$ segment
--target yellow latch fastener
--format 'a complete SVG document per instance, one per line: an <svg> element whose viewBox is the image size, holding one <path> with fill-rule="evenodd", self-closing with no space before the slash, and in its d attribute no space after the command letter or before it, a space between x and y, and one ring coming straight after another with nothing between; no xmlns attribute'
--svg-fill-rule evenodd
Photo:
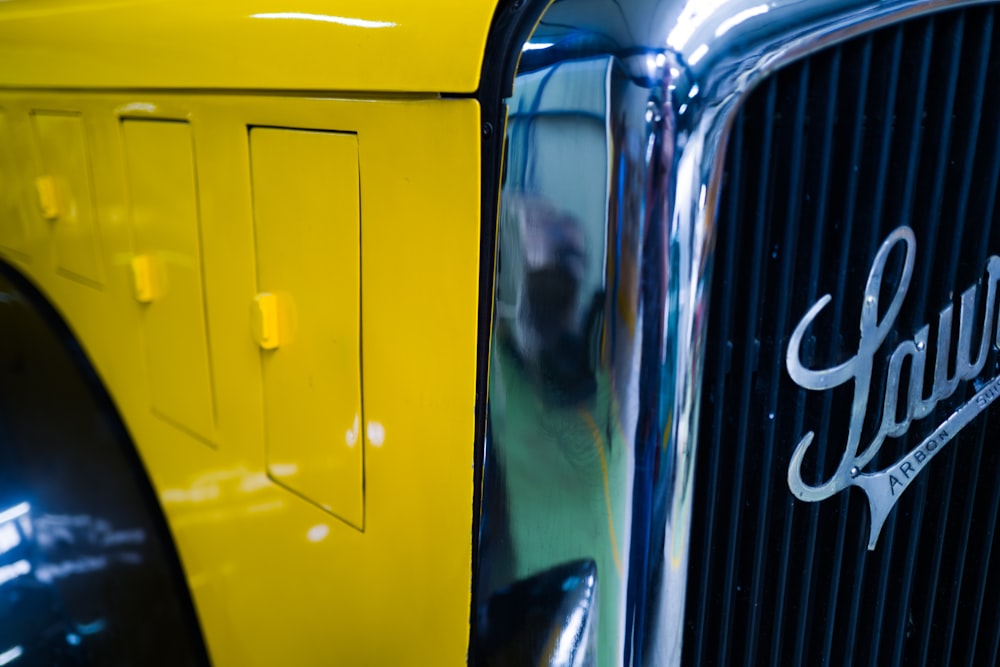
<svg viewBox="0 0 1000 667"><path fill-rule="evenodd" d="M264 350L273 350L278 348L280 343L278 306L278 297L271 293L262 293L255 296L251 314L252 335L256 343Z"/></svg>
<svg viewBox="0 0 1000 667"><path fill-rule="evenodd" d="M137 301L141 303L148 304L155 300L157 293L157 284L155 270L153 263L153 259L148 255L140 255L132 258L131 264L133 279L134 295Z"/></svg>
<svg viewBox="0 0 1000 667"><path fill-rule="evenodd" d="M59 216L59 208L57 191L55 181L51 176L42 176L35 179L35 183L39 204L43 217L47 220L56 220Z"/></svg>

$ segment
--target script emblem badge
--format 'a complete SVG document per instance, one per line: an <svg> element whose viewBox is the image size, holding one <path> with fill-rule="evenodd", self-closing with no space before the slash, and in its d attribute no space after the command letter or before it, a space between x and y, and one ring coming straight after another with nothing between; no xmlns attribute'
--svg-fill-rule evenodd
<svg viewBox="0 0 1000 667"><path fill-rule="evenodd" d="M805 334L832 298L825 294L808 310L794 330L787 349L786 368L793 381L807 390L824 391L853 382L853 398L847 442L837 467L830 477L816 486L803 481L802 465L815 436L813 432L806 433L794 450L788 469L788 486L795 496L809 503L824 500L853 485L862 489L868 498L871 515L868 549L873 549L887 517L903 492L925 467L968 424L1000 396L1000 376L980 379L992 344L1000 346L1000 328L996 321L997 286L1000 281L1000 256L990 256L986 264L984 278L961 294L953 367L949 363L953 348L953 303L946 306L938 315L936 343L933 358L928 358L929 323L920 328L911 339L901 341L891 353L885 378L882 417L874 436L862 447L861 437L872 389L874 359L897 319L913 275L916 249L915 233L905 225L894 230L880 246L869 273L863 296L858 351L849 359L833 368L809 369L801 361L800 350ZM928 434L918 445L884 470L864 471L888 438L904 436L913 422L929 416L939 402L952 396L963 382L976 379L977 392ZM904 266L895 293L880 319L879 303L884 273L890 252L901 243L905 250ZM926 391L925 380L929 363L933 363L931 391ZM910 368L907 385L902 387L904 363ZM985 309L979 306L985 284ZM973 350L973 332L978 346Z"/></svg>

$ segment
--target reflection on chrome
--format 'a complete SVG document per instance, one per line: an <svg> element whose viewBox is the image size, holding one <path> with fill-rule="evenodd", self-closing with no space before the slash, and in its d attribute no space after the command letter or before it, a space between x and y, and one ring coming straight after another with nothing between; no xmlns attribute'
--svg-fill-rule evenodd
<svg viewBox="0 0 1000 667"><path fill-rule="evenodd" d="M594 563L600 591L596 621L597 665L673 665L680 661L700 383L715 228L713 220L729 123L742 97L770 71L781 64L913 8L911 1L800 0L561 0L548 5L529 40L517 46L521 57L508 107L507 152L499 212L486 446L476 599L480 616L507 590L563 563L584 559ZM475 636L477 660L490 664L491 628L478 627Z"/></svg>
<svg viewBox="0 0 1000 667"><path fill-rule="evenodd" d="M138 565L144 561L140 552L118 550L124 546L140 547L148 540L142 528L116 529L110 521L85 514L77 515L63 515L41 514L35 517L30 516L31 504L24 502L0 514L0 556L7 555L7 562L0 561L0 586L14 582L26 575L33 574L32 580L42 584L51 584L61 578L104 570L114 563ZM65 554L67 549L74 553L84 550L94 552L68 559L48 560L60 554Z"/></svg>
<svg viewBox="0 0 1000 667"><path fill-rule="evenodd" d="M16 525L10 522L4 524L0 524L0 556L16 547L22 542L21 537Z"/></svg>
<svg viewBox="0 0 1000 667"><path fill-rule="evenodd" d="M141 529L116 530L108 520L92 517L88 515L57 515L43 514L34 519L35 541L41 549L51 549L60 544L84 544L101 547L109 547L123 545L137 545L146 541L145 531Z"/></svg>
<svg viewBox="0 0 1000 667"><path fill-rule="evenodd" d="M597 592L596 583L596 572L591 572L587 577L576 580L577 584L569 590L576 590L580 593L575 599L571 598L573 606L556 639L553 654L546 662L554 667L580 667L593 664L594 632L596 609L594 604Z"/></svg>
<svg viewBox="0 0 1000 667"><path fill-rule="evenodd" d="M667 189L675 173L674 114L669 89L683 66L671 52L643 47L622 55L564 51L547 63L534 53L524 55L509 105L507 174L500 212L493 354L491 363L488 462L486 471L484 532L479 595L486 600L503 592L510 581L531 580L532 574L576 558L589 558L595 565L600 610L593 622L596 648L587 659L602 666L631 661L630 651L649 651L656 626L666 618L671 569L683 565L665 558L677 488L684 489L688 462L680 456L670 431L677 409L690 410L680 397L688 397L689 374L677 381L680 321L693 315L680 290L685 264L669 262L692 254L689 234L669 235L671 192ZM552 15L567 4L553 5L532 39L559 44L608 45L608 38L563 34L572 16ZM553 656L542 664L563 664Z"/></svg>
<svg viewBox="0 0 1000 667"><path fill-rule="evenodd" d="M86 636L96 634L105 630L107 626L107 622L102 619L86 624L80 624L76 626L76 629L79 634Z"/></svg>
<svg viewBox="0 0 1000 667"><path fill-rule="evenodd" d="M770 7L766 4L759 4L736 13L719 23L714 33L716 38L721 37L731 29L754 17L759 16L768 12Z"/></svg>
<svg viewBox="0 0 1000 667"><path fill-rule="evenodd" d="M14 520L29 513L30 511L30 504L27 502L22 502L0 512L0 525Z"/></svg>
<svg viewBox="0 0 1000 667"><path fill-rule="evenodd" d="M103 570L108 567L109 559L103 555L96 557L82 557L55 563L45 563L36 568L35 578L42 583L49 584L58 579L78 574L85 574Z"/></svg>
<svg viewBox="0 0 1000 667"><path fill-rule="evenodd" d="M35 568L35 579L44 584L51 584L57 580L76 575L82 575L101 571L107 569L112 563L118 563L132 565L138 565L142 563L142 556L134 552L125 552L109 556L87 556L50 563L49 562L41 563Z"/></svg>
<svg viewBox="0 0 1000 667"><path fill-rule="evenodd" d="M0 655L0 666L9 664L23 655L24 651L22 646L18 645L4 651Z"/></svg>
<svg viewBox="0 0 1000 667"><path fill-rule="evenodd" d="M24 559L22 559L8 565L0 565L0 586L12 581L24 575L30 574L32 570L30 562Z"/></svg>
<svg viewBox="0 0 1000 667"><path fill-rule="evenodd" d="M598 589L596 566L592 560L579 560L562 564L516 582L495 592L477 614L476 625L480 640L478 663L486 667L527 666L572 667L591 667L595 664L596 624Z"/></svg>

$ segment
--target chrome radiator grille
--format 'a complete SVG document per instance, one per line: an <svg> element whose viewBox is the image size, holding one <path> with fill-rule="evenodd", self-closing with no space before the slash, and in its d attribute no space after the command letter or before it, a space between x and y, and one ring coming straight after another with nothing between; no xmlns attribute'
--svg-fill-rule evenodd
<svg viewBox="0 0 1000 667"><path fill-rule="evenodd" d="M751 94L732 127L720 200L699 438L683 655L685 664L807 665L996 664L1000 639L1000 548L995 549L1000 488L1000 417L995 406L971 422L918 474L889 515L873 551L868 551L870 510L861 489L849 488L819 502L803 502L792 495L787 480L791 455L807 431L816 433L801 470L806 484L829 480L844 456L855 388L850 382L828 391L803 390L790 378L785 359L793 330L813 304L828 294L833 298L806 333L800 360L809 368L831 368L857 353L866 281L883 241L900 226L912 228L915 240L912 278L891 332L876 352L860 450L871 441L881 420L890 354L930 323L924 397L930 392L940 313L951 303L955 314L949 365L953 369L961 293L974 284L983 288L988 257L1000 253L1000 41L992 38L1000 19L993 7L973 7L906 21L832 47L776 72ZM983 386L970 379L899 438L889 438L865 471L881 471L903 458ZM881 285L881 313L903 279L904 252L890 251ZM1000 376L1000 360L994 344L980 378ZM986 319L982 288L977 321Z"/></svg>

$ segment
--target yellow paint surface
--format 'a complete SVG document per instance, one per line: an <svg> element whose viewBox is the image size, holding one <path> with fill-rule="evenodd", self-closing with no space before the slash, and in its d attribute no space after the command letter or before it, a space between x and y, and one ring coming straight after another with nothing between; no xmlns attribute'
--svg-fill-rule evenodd
<svg viewBox="0 0 1000 667"><path fill-rule="evenodd" d="M22 198L14 185L16 178L19 183L18 172L20 167L16 162L13 137L10 133L7 112L0 107L0 183L5 184L0 190L0 246L6 247L9 251L23 254L27 252L27 232L24 226L24 215L22 211Z"/></svg>
<svg viewBox="0 0 1000 667"><path fill-rule="evenodd" d="M357 138L355 134L254 127L250 133L259 293L269 293L276 310L278 348L262 351L267 459L270 476L358 529L363 529L363 448L361 392L360 293L360 224Z"/></svg>
<svg viewBox="0 0 1000 667"><path fill-rule="evenodd" d="M182 93L69 93L5 90L0 96L8 133L0 135L0 155L13 150L16 176L0 184L1 211L23 210L22 224L0 221L0 257L29 276L66 318L119 408L156 488L181 555L213 661L219 665L453 665L465 663L469 634L479 240L479 108L472 99L378 99ZM296 399L314 411L318 398L296 381L272 405L262 355L278 355L292 348L263 352L251 334L253 300L271 278L259 270L254 208L257 149L250 136L265 126L355 139L360 229L360 336L363 410L356 446L364 461L364 532L274 482L268 474L268 417L290 418ZM164 419L152 408L171 381L148 372L149 317L161 301L137 302L132 259L146 255L190 263L200 254L206 358L211 379L214 422L210 448L195 428ZM77 239L82 247L93 247L105 277L100 284L82 282L60 268L58 233L32 200L35 179L44 174L32 128L33 109L74 117L87 138L94 224ZM357 315L337 279L338 266L317 263L289 276L331 282L314 288L291 281L287 289L308 308L317 378L325 382L349 356L337 351L336 328ZM343 145L298 151L297 179L325 174L337 182L345 173L332 164ZM332 433L347 437L345 397L332 390L327 396ZM191 299L199 288L192 264L180 287ZM182 367L193 350L160 348ZM333 182L321 208L347 199ZM322 250L331 261L350 261L352 249ZM135 165L160 159L162 180ZM179 193L172 203L156 188L167 182ZM288 462L312 466L322 450ZM275 199L261 209L280 216L280 193ZM288 200L288 213L300 215L304 203ZM165 295L177 286L168 269ZM194 201L183 180L194 178ZM143 218L159 228L145 234ZM192 324L194 308L179 317ZM36 5L58 11L61 2Z"/></svg>
<svg viewBox="0 0 1000 667"><path fill-rule="evenodd" d="M39 197L39 212L51 223L53 244L59 269L80 281L96 286L102 282L102 270L99 249L100 235L95 218L87 139L82 119L77 113L42 111L31 113L38 155L44 172L34 179Z"/></svg>
<svg viewBox="0 0 1000 667"><path fill-rule="evenodd" d="M241 90L324 90L414 92L473 92L477 88L488 31L496 0L438 0L432 3L409 0L211 0L104 0L100 2L73 0L6 0L0 3L0 83L5 86L60 88L153 88Z"/></svg>
<svg viewBox="0 0 1000 667"><path fill-rule="evenodd" d="M133 275L141 279L143 272L135 270L145 264L148 304L140 309L152 408L158 415L210 442L215 438L215 410L209 355L209 333L206 326L204 286L194 151L189 123L127 119L122 124L132 227L136 254L143 262L133 262Z"/></svg>

